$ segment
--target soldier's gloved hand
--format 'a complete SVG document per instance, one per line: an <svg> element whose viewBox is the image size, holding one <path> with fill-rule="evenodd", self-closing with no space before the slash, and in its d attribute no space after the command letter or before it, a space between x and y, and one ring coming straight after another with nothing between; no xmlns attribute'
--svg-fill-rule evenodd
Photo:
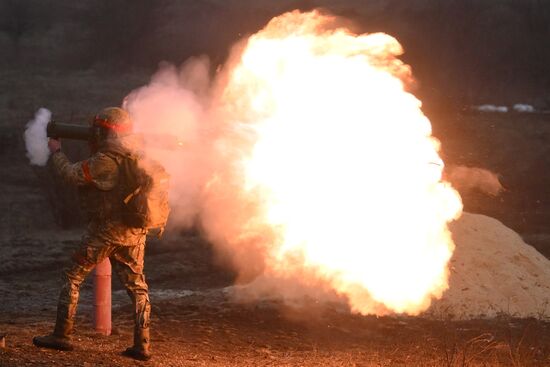
<svg viewBox="0 0 550 367"><path fill-rule="evenodd" d="M49 150L53 153L57 152L61 150L61 144L60 139L49 138L48 142L48 146Z"/></svg>

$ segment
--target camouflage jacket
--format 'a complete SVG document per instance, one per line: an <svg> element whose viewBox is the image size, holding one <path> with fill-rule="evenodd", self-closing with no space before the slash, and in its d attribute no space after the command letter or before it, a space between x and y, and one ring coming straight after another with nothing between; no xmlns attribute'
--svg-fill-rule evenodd
<svg viewBox="0 0 550 367"><path fill-rule="evenodd" d="M110 145L104 147L87 159L76 163L71 163L63 152L57 152L52 155L52 163L59 175L68 183L78 186L81 207L88 220L87 237L116 244L133 246L144 243L146 230L141 228L131 228L123 224L120 219L123 198L118 160L122 158L120 147Z"/></svg>

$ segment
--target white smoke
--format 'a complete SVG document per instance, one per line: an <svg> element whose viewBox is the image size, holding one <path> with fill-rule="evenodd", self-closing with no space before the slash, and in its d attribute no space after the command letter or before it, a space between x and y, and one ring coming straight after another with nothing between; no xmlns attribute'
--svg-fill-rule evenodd
<svg viewBox="0 0 550 367"><path fill-rule="evenodd" d="M507 113L510 109L506 106L502 106L487 104L483 104L485 105L473 106L473 110L474 109L481 112L498 113ZM519 113L532 113L536 111L532 105L519 103L512 106L512 110Z"/></svg>
<svg viewBox="0 0 550 367"><path fill-rule="evenodd" d="M514 104L513 108L514 110L515 111L521 113L531 113L535 112L535 108L531 105L527 104L523 104L519 103L520 104Z"/></svg>
<svg viewBox="0 0 550 367"><path fill-rule="evenodd" d="M31 164L40 166L44 166L47 162L50 155L47 143L48 142L47 133L47 125L51 118L51 112L45 108L40 108L35 114L34 119L28 122L24 133L24 137L27 154Z"/></svg>
<svg viewBox="0 0 550 367"><path fill-rule="evenodd" d="M481 112L486 112L503 113L507 113L508 111L508 107L504 106L499 106L487 104L482 105L478 106L477 106L474 108Z"/></svg>

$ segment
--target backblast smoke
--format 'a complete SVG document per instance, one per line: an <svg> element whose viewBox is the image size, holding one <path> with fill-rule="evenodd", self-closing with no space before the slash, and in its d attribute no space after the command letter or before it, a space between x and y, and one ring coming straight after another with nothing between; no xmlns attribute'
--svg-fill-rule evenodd
<svg viewBox="0 0 550 367"><path fill-rule="evenodd" d="M40 166L44 166L47 162L50 154L47 144L47 138L46 127L51 118L51 112L45 108L40 108L36 113L33 120L29 121L26 126L26 129L24 133L24 137L27 154L31 164Z"/></svg>

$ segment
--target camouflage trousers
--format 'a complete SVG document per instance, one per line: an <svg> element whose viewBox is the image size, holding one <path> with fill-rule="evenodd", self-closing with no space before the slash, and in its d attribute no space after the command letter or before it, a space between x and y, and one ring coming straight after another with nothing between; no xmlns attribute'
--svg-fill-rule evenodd
<svg viewBox="0 0 550 367"><path fill-rule="evenodd" d="M149 328L150 311L151 307L148 294L148 289L143 272L144 260L145 240L134 246L126 246L88 237L84 241L81 246L74 254L72 258L72 264L64 271L63 282L58 303L57 312L56 333L66 334L71 332L78 303L80 286L94 267L105 259L109 258L113 268L124 286L133 303L135 311L135 330Z"/></svg>

